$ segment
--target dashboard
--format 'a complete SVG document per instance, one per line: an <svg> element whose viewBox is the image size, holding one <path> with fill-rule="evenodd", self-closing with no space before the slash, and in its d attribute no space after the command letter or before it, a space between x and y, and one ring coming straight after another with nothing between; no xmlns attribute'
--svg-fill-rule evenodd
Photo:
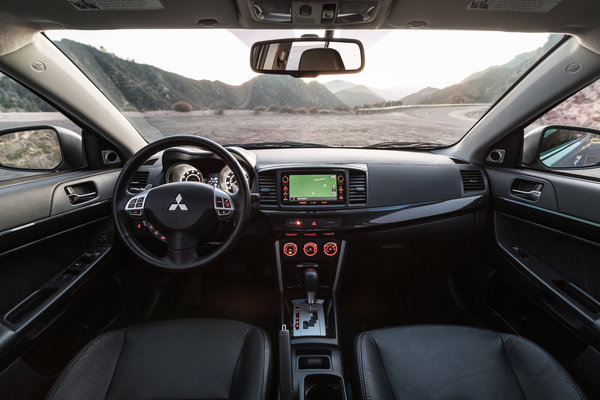
<svg viewBox="0 0 600 400"><path fill-rule="evenodd" d="M489 201L487 179L482 167L446 156L426 152L365 149L268 149L248 150L232 147L229 149L243 168L253 195L252 209L267 219L272 231L279 234L294 232L338 232L390 226L434 218L440 218L483 209ZM173 148L164 151L154 162L142 167L148 174L148 182L154 186L164 183L187 181L202 182L234 194L237 190L237 178L224 162L209 152L179 148Z"/></svg>

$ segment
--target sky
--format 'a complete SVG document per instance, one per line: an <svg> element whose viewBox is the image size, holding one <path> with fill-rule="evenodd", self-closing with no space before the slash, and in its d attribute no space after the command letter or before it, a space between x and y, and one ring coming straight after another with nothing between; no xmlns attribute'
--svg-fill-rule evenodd
<svg viewBox="0 0 600 400"><path fill-rule="evenodd" d="M536 49L545 43L549 34L489 32L413 30L357 31L342 31L343 36L362 40L365 46L365 69L357 74L321 76L316 80L323 82L339 79L376 88L401 87L419 89L427 86L440 88L457 83L473 73L494 65L506 63L518 54ZM51 31L46 33L53 41L66 38L97 47L123 58L150 65L194 79L219 80L228 84L239 85L257 76L249 67L250 44L255 41L281 37L298 36L306 31L178 30L122 30L118 31ZM313 31L322 35L322 31Z"/></svg>

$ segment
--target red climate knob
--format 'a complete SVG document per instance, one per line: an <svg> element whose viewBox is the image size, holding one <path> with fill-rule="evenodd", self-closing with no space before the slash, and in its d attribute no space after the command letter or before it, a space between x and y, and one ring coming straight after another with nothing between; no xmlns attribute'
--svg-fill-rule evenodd
<svg viewBox="0 0 600 400"><path fill-rule="evenodd" d="M309 242L305 244L303 248L304 254L308 256L313 256L317 253L318 249L317 245L315 243Z"/></svg>
<svg viewBox="0 0 600 400"><path fill-rule="evenodd" d="M325 254L328 256L333 256L337 254L338 248L337 244L334 242L329 242L325 244L323 249Z"/></svg>
<svg viewBox="0 0 600 400"><path fill-rule="evenodd" d="M297 254L297 246L296 244L292 242L287 242L289 243L285 243L283 247L283 251L285 255L291 257Z"/></svg>

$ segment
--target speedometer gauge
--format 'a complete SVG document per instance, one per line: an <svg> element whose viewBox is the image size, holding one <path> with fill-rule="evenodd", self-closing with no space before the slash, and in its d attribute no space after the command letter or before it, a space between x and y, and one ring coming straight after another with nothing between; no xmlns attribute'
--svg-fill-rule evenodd
<svg viewBox="0 0 600 400"><path fill-rule="evenodd" d="M181 181L200 182L202 182L202 176L200 172L196 169L193 169L185 171L181 177Z"/></svg>
<svg viewBox="0 0 600 400"><path fill-rule="evenodd" d="M219 173L219 183L222 189L232 194L236 193L238 189L238 185L237 178L234 174L232 170L226 165ZM247 173L244 173L246 180L249 180Z"/></svg>

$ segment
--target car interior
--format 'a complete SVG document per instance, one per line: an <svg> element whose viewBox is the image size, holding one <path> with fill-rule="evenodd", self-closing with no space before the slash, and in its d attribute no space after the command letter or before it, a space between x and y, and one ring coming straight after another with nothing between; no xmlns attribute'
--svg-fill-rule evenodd
<svg viewBox="0 0 600 400"><path fill-rule="evenodd" d="M600 399L600 86L600 2L589 0L230 0L210 1L186 0L0 0L0 399L258 399L311 400ZM246 121L269 114L266 106L206 107L174 103L172 110L150 105L126 110L111 88L123 81L125 61L107 52L100 64L97 48L74 54L72 43L52 38L58 32L115 33L141 29L142 35L176 29L182 32L232 30L244 44L245 71L290 83L289 92L321 89L311 79L324 76L358 77L370 67L370 34L412 30L417 35L461 31L474 38L490 31L552 34L553 41L512 81L500 74L506 88L477 115L466 112L456 117L474 121L454 141L436 141L446 127L417 142L387 140L365 146L294 142L299 138L262 142L221 137L226 127L195 131L174 124L159 133L149 122L158 112L204 116L206 121L247 112ZM396 105L354 106L327 111L296 109L294 119L267 129L310 129L300 118L347 118L360 113L362 123L418 108L426 122L438 117L431 104L409 103L406 96ZM195 53L208 63L231 50L203 52L192 39L170 44L176 53ZM353 134L333 125L322 127L320 135L335 142ZM481 107L482 101L464 97L443 106ZM152 81L140 90L159 90L170 75L162 72L165 81ZM239 89L216 85L211 98ZM51 112L59 113L68 124L49 122ZM419 65L421 60L402 53L403 63ZM159 73L143 65L137 75ZM261 131L245 122L235 129ZM493 89L484 81L480 96Z"/></svg>

